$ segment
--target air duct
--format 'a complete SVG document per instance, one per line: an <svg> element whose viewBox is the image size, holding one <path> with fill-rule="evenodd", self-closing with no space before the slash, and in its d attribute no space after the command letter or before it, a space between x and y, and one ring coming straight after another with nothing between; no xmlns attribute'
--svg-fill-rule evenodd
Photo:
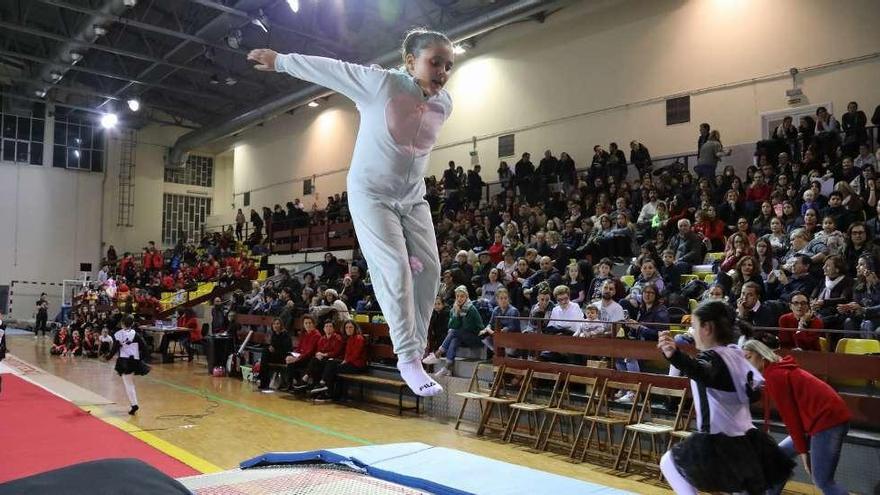
<svg viewBox="0 0 880 495"><path fill-rule="evenodd" d="M302 90L271 100L215 126L188 133L180 137L170 151L166 161L167 167L179 167L184 165L188 152L206 144L222 139L277 116L317 98L328 96L334 92L320 86L310 85ZM446 31L447 35L455 42L470 38L535 15L570 4L574 0L526 0L514 3L477 17ZM399 51L393 50L367 63L366 65L376 64L384 66L398 63L400 56Z"/></svg>

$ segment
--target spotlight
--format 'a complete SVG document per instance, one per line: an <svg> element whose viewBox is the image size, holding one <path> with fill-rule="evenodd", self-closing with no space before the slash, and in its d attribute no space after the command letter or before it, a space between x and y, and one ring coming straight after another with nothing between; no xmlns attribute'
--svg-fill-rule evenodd
<svg viewBox="0 0 880 495"><path fill-rule="evenodd" d="M465 53L466 52L466 48L462 45L458 44L453 46L453 53L456 55L461 55Z"/></svg>
<svg viewBox="0 0 880 495"><path fill-rule="evenodd" d="M268 25L268 18L264 13L262 9L260 9L257 15L251 21L251 23L260 28L267 33L269 32Z"/></svg>
<svg viewBox="0 0 880 495"><path fill-rule="evenodd" d="M107 28L101 25L93 25L93 30L95 37L99 37L103 36L107 34L108 30Z"/></svg>
<svg viewBox="0 0 880 495"><path fill-rule="evenodd" d="M132 98L127 101L128 106L131 111L133 112L137 112L140 108L140 103L138 99Z"/></svg>
<svg viewBox="0 0 880 495"><path fill-rule="evenodd" d="M61 72L57 71L53 71L49 73L51 80L56 82L62 79L63 75Z"/></svg>
<svg viewBox="0 0 880 495"><path fill-rule="evenodd" d="M83 55L80 53L75 51L71 51L70 53L69 51L69 58L70 58L72 62L76 63L77 62L83 58Z"/></svg>
<svg viewBox="0 0 880 495"><path fill-rule="evenodd" d="M46 96L47 92L45 89L39 89L34 92L35 96L36 96L39 98L43 98Z"/></svg>
<svg viewBox="0 0 880 495"><path fill-rule="evenodd" d="M294 13L298 13L300 7L299 0L287 0L287 2L290 8Z"/></svg>
<svg viewBox="0 0 880 495"><path fill-rule="evenodd" d="M307 106L311 108L314 108L319 106L319 104L317 101L313 100L308 103Z"/></svg>
<svg viewBox="0 0 880 495"><path fill-rule="evenodd" d="M118 123L118 116L114 113L109 113L103 115L100 120L101 125L106 129L110 129L115 127Z"/></svg>
<svg viewBox="0 0 880 495"><path fill-rule="evenodd" d="M233 77L229 75L225 78L224 83L228 86L233 86L233 85L237 84L237 80Z"/></svg>
<svg viewBox="0 0 880 495"><path fill-rule="evenodd" d="M79 158L81 153L80 154L80 150L76 149L75 151L74 149L74 155L78 158Z"/></svg>
<svg viewBox="0 0 880 495"><path fill-rule="evenodd" d="M239 29L235 29L228 34L226 38L226 42L229 47L233 49L239 49L241 44L242 38L242 33Z"/></svg>

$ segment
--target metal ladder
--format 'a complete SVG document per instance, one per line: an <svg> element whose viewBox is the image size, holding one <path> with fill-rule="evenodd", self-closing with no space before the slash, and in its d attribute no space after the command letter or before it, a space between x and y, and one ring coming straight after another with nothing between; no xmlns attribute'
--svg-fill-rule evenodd
<svg viewBox="0 0 880 495"><path fill-rule="evenodd" d="M132 214L134 207L134 188L136 157L137 131L133 129L126 129L121 132L120 141L119 175L118 178L119 186L117 227L132 227Z"/></svg>

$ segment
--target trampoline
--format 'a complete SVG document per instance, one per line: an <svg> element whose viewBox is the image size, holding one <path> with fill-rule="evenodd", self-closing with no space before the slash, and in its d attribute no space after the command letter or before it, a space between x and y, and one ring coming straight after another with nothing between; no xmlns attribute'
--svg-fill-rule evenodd
<svg viewBox="0 0 880 495"><path fill-rule="evenodd" d="M592 495L615 495L631 493L607 487L450 449L419 443L401 443L303 452L270 453L242 462L239 469L218 473L188 477L177 480L197 495L243 495L247 494L288 495L334 494L353 493L369 495L402 494L426 494L533 495L539 493L574 493Z"/></svg>

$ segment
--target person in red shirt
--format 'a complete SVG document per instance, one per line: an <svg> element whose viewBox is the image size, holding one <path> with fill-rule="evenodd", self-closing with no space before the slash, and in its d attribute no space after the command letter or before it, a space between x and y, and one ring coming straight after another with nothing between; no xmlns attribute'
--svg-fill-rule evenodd
<svg viewBox="0 0 880 495"><path fill-rule="evenodd" d="M344 343L341 335L337 332L334 324L332 320L327 320L324 324L324 335L319 339L315 355L309 362L307 366L307 374L303 379L303 384L294 388L299 391L311 388L320 380L326 365L329 360L338 359L342 358L344 350Z"/></svg>
<svg viewBox="0 0 880 495"><path fill-rule="evenodd" d="M493 266L499 264L503 259L503 254L505 249L503 243L503 233L497 229L494 233L494 242L488 248L488 252L490 256Z"/></svg>
<svg viewBox="0 0 880 495"><path fill-rule="evenodd" d="M175 281L173 276L172 276L170 271L167 271L162 278L162 286L163 290L170 292L175 290Z"/></svg>
<svg viewBox="0 0 880 495"><path fill-rule="evenodd" d="M706 210L702 210L698 222L694 224L694 232L710 243L710 251L719 251L724 248L725 240L725 227L724 222L718 219L714 206L709 206Z"/></svg>
<svg viewBox="0 0 880 495"><path fill-rule="evenodd" d="M338 373L361 373L367 370L367 352L366 341L359 326L353 320L346 320L343 324L343 331L345 335L345 350L343 360L333 359L328 361L325 366L320 380L310 393L315 396L317 401L323 401L338 398L341 392L336 386Z"/></svg>
<svg viewBox="0 0 880 495"><path fill-rule="evenodd" d="M795 331L789 330L779 330L779 337L780 347L787 349L798 348L796 349L820 351L819 341L820 333L812 330L823 329L823 321L812 313L809 303L809 299L803 292L797 291L792 294L790 305L792 312L780 316L778 326L782 328L799 329Z"/></svg>
<svg viewBox="0 0 880 495"><path fill-rule="evenodd" d="M286 358L288 376L291 382L289 389L291 390L303 384L302 376L312 358L318 352L318 343L322 336L320 331L317 328L315 319L309 315L305 315L302 319L303 329L298 342L297 347L294 353Z"/></svg>
<svg viewBox="0 0 880 495"><path fill-rule="evenodd" d="M773 400L790 435L780 443L779 447L791 457L799 456L807 472L823 494L846 494L850 492L833 481L843 443L849 428L851 414L842 398L826 383L800 368L792 356L779 357L769 348L757 340L749 340L743 344L744 355L755 368L762 373L765 381L763 392L765 417L765 425L769 415L769 399ZM782 493L784 483L766 492L777 494Z"/></svg>

